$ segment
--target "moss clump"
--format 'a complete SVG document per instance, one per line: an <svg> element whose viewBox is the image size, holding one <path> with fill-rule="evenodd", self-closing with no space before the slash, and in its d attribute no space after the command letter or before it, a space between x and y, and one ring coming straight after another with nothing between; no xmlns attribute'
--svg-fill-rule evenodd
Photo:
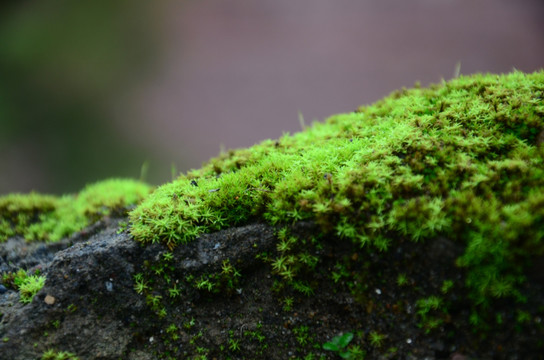
<svg viewBox="0 0 544 360"><path fill-rule="evenodd" d="M2 278L2 282L7 285L16 289L20 292L20 301L26 304L32 302L33 298L37 293L44 285L46 280L45 276L41 276L38 271L33 275L22 269L21 269L14 273L7 273L3 274Z"/></svg>
<svg viewBox="0 0 544 360"><path fill-rule="evenodd" d="M371 106L363 107L352 113L337 115L300 133L284 136L276 141L267 140L251 148L228 152L153 192L130 215L132 236L144 243L161 242L171 247L191 241L200 234L263 219L276 226L310 219L320 224L324 234L332 234L359 247L371 246L383 251L395 246L397 239L423 240L443 235L464 245L466 250L457 262L468 269L467 284L476 303L485 303L489 297L519 296L515 285L522 280L521 266L528 256L544 253L544 174L542 142L544 137L544 71L531 74L484 75L464 76L429 88L398 91Z"/></svg>
<svg viewBox="0 0 544 360"><path fill-rule="evenodd" d="M41 360L79 360L79 359L75 354L65 351L58 351L53 349L49 349L51 350L48 350L42 354Z"/></svg>
<svg viewBox="0 0 544 360"><path fill-rule="evenodd" d="M62 238L82 229L98 219L115 211L120 210L137 203L151 191L151 187L141 182L125 179L112 179L89 185L78 194L59 197L34 193L26 194L11 194L0 197L0 241L4 241L11 236L20 235L29 240L43 240L56 241Z"/></svg>

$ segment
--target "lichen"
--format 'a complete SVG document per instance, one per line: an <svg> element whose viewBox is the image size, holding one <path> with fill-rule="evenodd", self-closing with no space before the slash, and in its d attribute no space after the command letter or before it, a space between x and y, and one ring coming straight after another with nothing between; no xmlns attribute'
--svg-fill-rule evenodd
<svg viewBox="0 0 544 360"><path fill-rule="evenodd" d="M60 197L40 194L34 192L27 194L11 194L0 197L0 241L4 241L11 236L20 235L29 240L41 240L56 241L84 228L102 217L136 204L146 196L151 190L150 186L134 180L124 179L111 179L88 185L77 195L65 195Z"/></svg>
<svg viewBox="0 0 544 360"><path fill-rule="evenodd" d="M248 149L234 150L211 160L202 167L158 188L130 214L130 231L136 240L146 244L162 242L171 248L194 239L200 234L255 221L265 221L278 227L308 219L320 223L323 234L332 234L358 247L373 247L381 251L396 247L394 243L404 238L416 242L443 235L464 245L466 251L458 260L458 265L468 268L467 282L474 303L481 304L494 297L520 296L515 287L523 280L522 267L527 257L544 253L544 174L542 142L544 137L544 71L531 74L481 75L465 76L425 89L404 89L370 106L363 106L353 113L336 115L297 134L286 134L277 141L267 140Z"/></svg>

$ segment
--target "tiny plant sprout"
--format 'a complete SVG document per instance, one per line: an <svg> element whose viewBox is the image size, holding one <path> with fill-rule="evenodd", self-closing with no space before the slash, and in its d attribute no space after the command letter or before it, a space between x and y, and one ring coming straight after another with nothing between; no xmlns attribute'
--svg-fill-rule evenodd
<svg viewBox="0 0 544 360"><path fill-rule="evenodd" d="M352 340L355 334L348 332L341 335L336 336L330 341L323 344L323 349L331 351L338 353L338 355L344 359L347 359L351 356L350 351L346 350L346 348Z"/></svg>
<svg viewBox="0 0 544 360"><path fill-rule="evenodd" d="M369 334L369 338L371 345L377 347L381 347L385 338L385 335L379 333L375 331L371 331Z"/></svg>
<svg viewBox="0 0 544 360"><path fill-rule="evenodd" d="M398 275L397 280L397 284L400 286L406 285L408 281L407 278L406 274L401 273L401 274Z"/></svg>

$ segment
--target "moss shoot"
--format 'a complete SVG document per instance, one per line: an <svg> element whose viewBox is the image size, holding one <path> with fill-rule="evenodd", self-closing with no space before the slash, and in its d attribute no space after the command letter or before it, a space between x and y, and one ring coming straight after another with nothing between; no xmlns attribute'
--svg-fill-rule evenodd
<svg viewBox="0 0 544 360"><path fill-rule="evenodd" d="M285 135L276 141L268 140L247 149L230 151L210 161L202 167L158 188L130 213L130 231L136 240L146 244L160 242L171 248L193 240L200 234L263 219L273 225L282 226L305 220L312 220L320 224L324 234L332 234L358 247L373 247L382 252L395 247L396 240L405 239L417 242L443 235L464 245L465 249L457 264L468 269L466 282L475 303L484 303L491 297L519 296L515 286L523 280L521 266L530 255L544 254L544 172L542 143L544 139L544 71L531 74L516 72L504 75L484 75L464 76L426 88L403 89L370 106L365 106L352 113L336 115L297 134Z"/></svg>
<svg viewBox="0 0 544 360"><path fill-rule="evenodd" d="M46 280L45 276L41 276L38 270L35 274L31 274L26 271L20 268L17 272L13 273L4 273L2 276L2 283L18 290L20 294L20 301L25 304L31 303L33 299L36 294L44 285Z"/></svg>

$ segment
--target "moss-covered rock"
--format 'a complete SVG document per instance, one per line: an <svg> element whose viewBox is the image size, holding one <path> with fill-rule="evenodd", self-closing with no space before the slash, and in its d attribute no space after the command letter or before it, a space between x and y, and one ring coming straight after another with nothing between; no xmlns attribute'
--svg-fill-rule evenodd
<svg viewBox="0 0 544 360"><path fill-rule="evenodd" d="M528 257L544 253L544 150L541 145L544 140L544 71L531 74L483 75L465 76L429 88L398 91L373 105L362 107L353 113L337 115L300 133L284 136L276 141L269 140L248 149L230 151L172 182L160 187L131 213L131 233L135 239L144 243L162 242L171 247L193 240L200 234L263 219L273 225L281 226L304 220L313 220L320 224L323 234L333 234L357 247L373 247L381 251L396 247L400 238L418 242L444 234L466 248L457 265L468 268L467 284L476 303L486 303L489 297L520 296L514 285L522 281L521 266ZM298 259L280 267L282 271L290 268Z"/></svg>
<svg viewBox="0 0 544 360"><path fill-rule="evenodd" d="M148 194L149 188L143 184L107 182L91 186L76 196L9 195L0 199L1 228L4 238L19 234L29 239L55 240L77 230L118 208L144 200L128 214L128 229L118 229L121 219L105 218L103 229L58 254L45 266L46 284L27 305L12 301L18 297L8 292L0 297L0 311L5 312L0 323L0 355L23 360L58 348L86 359L99 356L104 359L244 358L293 359L374 358L538 358L544 349L544 283L532 274L542 264L544 227L544 71L531 74L479 75L462 77L425 89L401 90L370 106L336 116L296 134L262 142L250 148L230 151Z"/></svg>

